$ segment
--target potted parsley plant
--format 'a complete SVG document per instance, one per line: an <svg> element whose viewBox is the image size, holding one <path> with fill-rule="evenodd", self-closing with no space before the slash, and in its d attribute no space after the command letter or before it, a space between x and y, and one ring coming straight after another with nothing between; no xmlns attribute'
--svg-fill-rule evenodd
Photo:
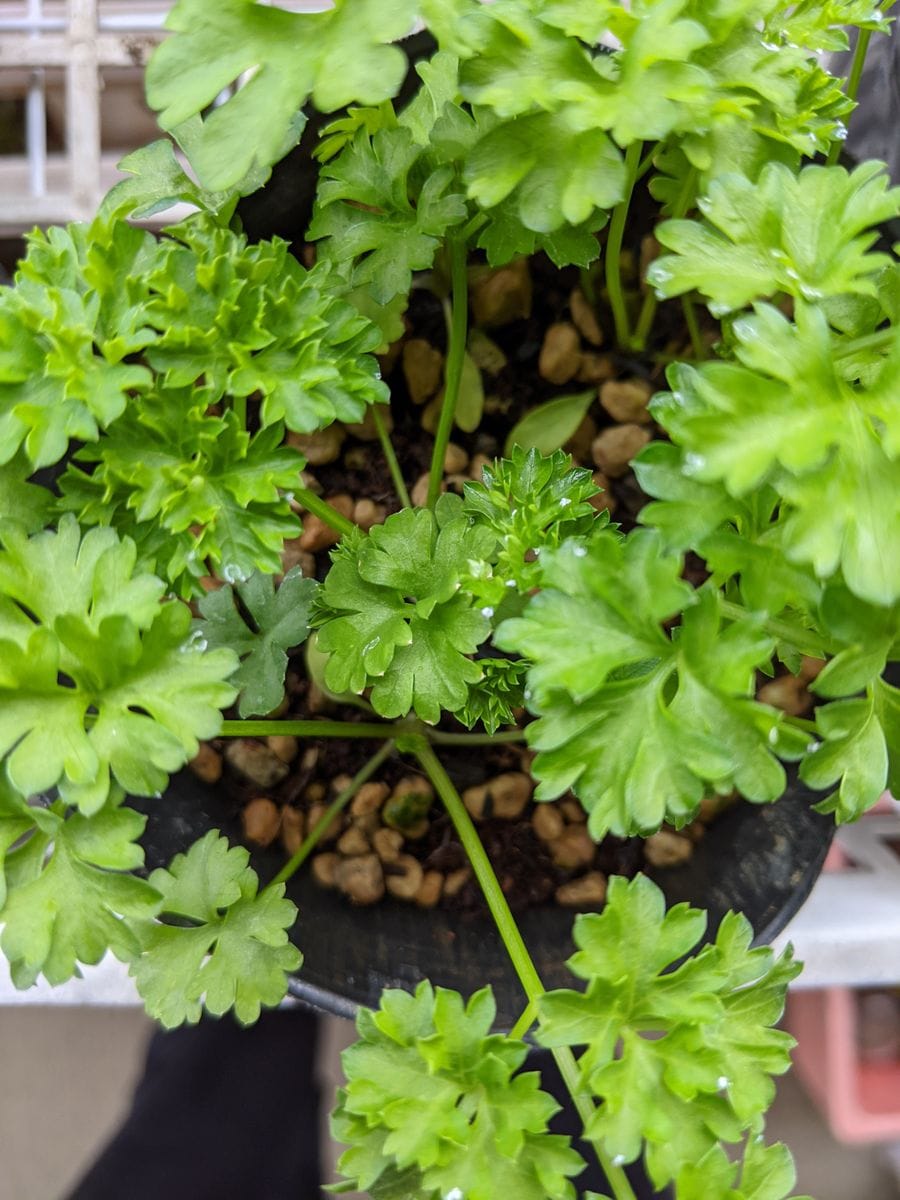
<svg viewBox="0 0 900 1200"><path fill-rule="evenodd" d="M684 1200L783 1200L794 1187L789 1152L761 1138L773 1077L788 1068L790 1038L773 1028L797 964L756 947L746 918L730 913L704 946L706 915L683 903L669 909L648 877L614 874L574 928L573 987L546 987L478 831L502 804L496 786L462 798L443 757L514 752L538 811L564 813L549 844L680 835L717 796L770 805L786 791L788 762L839 822L858 818L888 786L900 743L897 690L884 679L899 633L900 267L878 232L900 209L880 164L836 165L869 37L887 28L885 12L854 0L600 3L588 0L347 0L322 13L295 13L245 0L178 0L147 74L148 99L169 137L133 153L93 223L36 233L0 306L0 942L18 986L65 980L109 950L128 963L149 1011L168 1026L231 1010L245 1023L282 999L302 954L287 938L297 916L284 882L342 826L358 847L319 869L416 898L427 874L404 845L433 801L466 857L522 988L522 1015L499 1035L490 988L387 990L376 1011L363 1010L334 1117L346 1183L378 1197L573 1198L582 1160L566 1139L546 1131L555 1106L524 1065L527 1035L552 1050L616 1200L633 1200L623 1166L643 1156L652 1181ZM260 760L283 781L306 744L375 746L319 807L290 805L295 850L265 887L242 849L211 829L150 875L143 868L144 808L164 812L168 780L212 740L258 789ZM524 262L540 257L544 271L575 269L570 318L538 347L550 399L504 407L484 384L502 349L484 330L528 315ZM301 262L280 239L247 240L238 208L300 139L313 106L320 177ZM348 432L378 450L392 501L331 504L322 469ZM434 376L415 438L383 378L399 362L410 393L414 358ZM396 44L419 20L436 39L409 101L394 105L408 68ZM498 450L467 483L449 466L455 445L490 428ZM608 489L652 498L633 519L614 523L595 471L573 464L569 450L616 480ZM440 364L403 323L424 295L444 324ZM775 673L817 700L807 716L767 701L759 681ZM845 25L860 30L848 80L830 76L816 52L846 46ZM133 223L178 203L193 211L157 237ZM610 425L573 447L607 382ZM370 813L396 799L394 818L379 854ZM288 650L296 693L319 704L300 717L290 710ZM371 792L392 763L404 785Z"/></svg>

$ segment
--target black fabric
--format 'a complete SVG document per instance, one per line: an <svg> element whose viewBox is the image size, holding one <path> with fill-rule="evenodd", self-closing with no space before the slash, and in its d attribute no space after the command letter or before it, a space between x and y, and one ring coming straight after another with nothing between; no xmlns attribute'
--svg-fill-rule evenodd
<svg viewBox="0 0 900 1200"><path fill-rule="evenodd" d="M123 1125L67 1200L321 1200L318 1136L320 1099L314 1077L318 1019L297 1008L265 1012L256 1025L244 1030L229 1019L204 1021L196 1027L156 1033L150 1042L144 1072ZM581 1127L549 1052L534 1051L527 1068L541 1071L545 1088L563 1107L552 1123L552 1131L577 1136ZM609 1189L588 1145L575 1143L590 1167L575 1181L580 1194L590 1189L605 1195ZM638 1200L659 1200L670 1193L654 1193L638 1165L627 1169Z"/></svg>
<svg viewBox="0 0 900 1200"><path fill-rule="evenodd" d="M317 1018L299 1010L277 1010L264 1013L257 1024L245 1030L229 1019L203 1021L196 1027L156 1033L150 1042L144 1074L137 1085L129 1117L67 1200L321 1200L318 1140L319 1097L314 1078Z"/></svg>

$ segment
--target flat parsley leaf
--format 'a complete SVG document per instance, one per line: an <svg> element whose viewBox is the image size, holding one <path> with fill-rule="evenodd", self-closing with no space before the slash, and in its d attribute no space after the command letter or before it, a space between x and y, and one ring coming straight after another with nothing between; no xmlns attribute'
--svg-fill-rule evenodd
<svg viewBox="0 0 900 1200"><path fill-rule="evenodd" d="M567 965L587 985L586 991L557 990L540 999L537 1041L544 1046L587 1046L579 1059L581 1082L601 1103L585 1128L617 1162L634 1162L645 1147L650 1178L659 1188L708 1154L719 1141L738 1141L746 1130L756 1131L775 1093L771 1077L789 1069L792 1037L771 1027L781 1017L788 983L800 972L788 953L777 960L768 948L750 949L753 931L745 917L731 912L723 919L715 939L674 971L667 968L697 947L706 927L706 914L681 903L666 913L662 891L645 876L630 880L612 877L604 913L577 916L573 933L578 950Z"/></svg>
<svg viewBox="0 0 900 1200"><path fill-rule="evenodd" d="M241 665L231 679L232 684L240 689L239 710L241 717L267 714L278 706L283 697L285 673L288 661L287 650L304 642L308 636L311 602L318 585L314 580L304 578L299 567L287 573L277 589L271 576L255 573L248 581L211 592L198 602L202 619L195 624L195 636L213 648L221 646L232 649L241 660Z"/></svg>
<svg viewBox="0 0 900 1200"><path fill-rule="evenodd" d="M65 815L63 803L57 802L52 809L31 808L0 792L0 846L14 827L27 839L5 856L6 902L0 909L0 945L10 962L13 980L18 988L30 987L41 973L52 985L63 982L76 974L78 964L97 964L109 948L121 961L129 961L139 952L139 943L131 927L132 920L151 917L158 906L158 894L152 885L125 872L143 864L143 852L137 842L147 818L121 805L121 793L116 793L102 810L89 817L79 814Z"/></svg>
<svg viewBox="0 0 900 1200"><path fill-rule="evenodd" d="M720 175L712 181L698 204L707 221L669 220L656 228L658 241L676 253L660 257L649 266L647 278L662 297L676 296L695 289L711 300L715 313L740 308L755 300L784 293L809 300L852 294L878 296L877 274L892 261L887 255L870 251L881 225L900 215L900 188L891 188L881 165L870 161L849 172L840 167L809 166L798 174L779 163L769 163L754 182L739 175Z"/></svg>
<svg viewBox="0 0 900 1200"><path fill-rule="evenodd" d="M169 775L197 753L198 739L213 736L220 724L220 710L234 701L235 689L225 681L238 665L234 653L226 648L204 653L189 641L190 611L178 601L158 604L164 584L151 576L134 576L135 546L106 528L89 531L83 539L73 518L65 517L57 532L41 532L30 538L12 524L0 529L0 750L12 785L25 797L57 786L63 799L89 813L97 812L108 799L112 778L133 794L152 795L162 791Z"/></svg>
<svg viewBox="0 0 900 1200"><path fill-rule="evenodd" d="M297 909L292 902L284 898L284 884L259 891L257 874L248 866L249 854L242 846L229 848L227 840L212 829L185 854L177 855L168 869L154 870L149 881L161 896L160 913L186 923L176 924L158 923L142 927L142 951L129 968L149 1013L169 1029L182 1023L196 1024L204 1008L216 1017L232 1009L242 1025L257 1021L262 1007L274 1007L285 997L288 973L299 968L303 956L288 941L287 931L294 923Z"/></svg>
<svg viewBox="0 0 900 1200"><path fill-rule="evenodd" d="M387 1197L415 1195L430 1200L459 1193L469 1200L495 1200L499 1190L520 1200L574 1200L575 1192L568 1178L583 1170L583 1161L565 1137L544 1132L558 1104L540 1090L538 1073L515 1074L528 1054L522 1041L490 1033L496 1010L490 988L479 991L465 1004L457 993L433 987L425 980L412 995L391 989L383 993L379 1011L361 1010L356 1024L361 1038L341 1056L348 1086L340 1092L333 1122L334 1137L352 1144L339 1160L338 1169L362 1190ZM407 1190L400 1194L398 1178L405 1178ZM386 1176L387 1190L377 1191L379 1182Z"/></svg>
<svg viewBox="0 0 900 1200"><path fill-rule="evenodd" d="M248 79L230 98L204 116L202 128L191 148L191 163L205 187L216 191L232 188L251 171L272 166L289 148L290 134L301 135L296 116L311 95L319 112L329 112L353 102L376 104L398 92L407 67L403 51L390 43L406 35L413 25L415 6L410 0L339 0L329 11L296 13L246 0L221 0L212 12L205 0L180 0L167 15L166 25L173 33L156 51L147 69L148 103L160 112L161 127L171 130L208 109L222 92L247 72Z"/></svg>
<svg viewBox="0 0 900 1200"><path fill-rule="evenodd" d="M528 726L528 743L539 751L533 765L539 799L553 799L571 788L587 808L591 832L597 839L611 831L620 836L653 832L665 820L680 826L692 818L709 785L725 790L734 787L755 802L776 800L785 786L785 773L772 751L778 747L781 714L752 700L756 667L769 662L775 644L753 615L726 625L722 618L718 593L711 589L694 590L680 579L681 559L666 552L654 533L639 530L622 541L612 531L600 530L585 543L573 541L541 557L544 589L531 599L522 617L506 620L494 636L500 648L518 651L531 660L525 702L539 719ZM681 612L681 624L675 637L665 630L667 620Z"/></svg>
<svg viewBox="0 0 900 1200"><path fill-rule="evenodd" d="M489 554L493 541L462 515L462 503L457 497L444 496L434 511L405 509L365 536L346 537L333 554L333 564L317 597L318 648L331 656L325 670L325 683L334 693L357 692L371 685L371 703L382 716L400 717L412 710L423 720L436 724L442 711L457 712L467 701L469 684L481 680L481 668L468 657L489 634L489 619L473 607L473 598L459 588L470 561Z"/></svg>
<svg viewBox="0 0 900 1200"><path fill-rule="evenodd" d="M748 1137L742 1162L731 1162L721 1146L713 1147L698 1163L685 1166L678 1174L676 1181L677 1200L786 1200L796 1181L796 1172L790 1151L782 1144L765 1145L760 1134ZM807 1197L793 1197L793 1200L812 1200Z"/></svg>

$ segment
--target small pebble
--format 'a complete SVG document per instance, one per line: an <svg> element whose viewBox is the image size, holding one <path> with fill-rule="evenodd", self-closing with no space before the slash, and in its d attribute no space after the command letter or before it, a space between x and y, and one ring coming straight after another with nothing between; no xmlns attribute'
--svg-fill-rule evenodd
<svg viewBox="0 0 900 1200"><path fill-rule="evenodd" d="M443 892L444 896L451 898L457 895L468 882L472 876L472 872L470 867L466 866L449 873L445 879Z"/></svg>
<svg viewBox="0 0 900 1200"><path fill-rule="evenodd" d="M370 839L377 829L381 827L379 814L376 812L369 812L360 815L352 817L352 824L363 832Z"/></svg>
<svg viewBox="0 0 900 1200"><path fill-rule="evenodd" d="M310 466L319 466L334 463L338 458L347 433L340 424L333 424L322 430L307 434L288 432L286 439L287 444L301 452Z"/></svg>
<svg viewBox="0 0 900 1200"><path fill-rule="evenodd" d="M462 799L467 810L474 820L480 821L489 815L489 795L487 785L481 784L465 789L462 793Z"/></svg>
<svg viewBox="0 0 900 1200"><path fill-rule="evenodd" d="M311 861L311 868L314 879L321 886L330 888L336 885L336 869L341 860L338 854L331 852L325 852L314 856Z"/></svg>
<svg viewBox="0 0 900 1200"><path fill-rule="evenodd" d="M284 541L281 554L282 572L285 574L293 568L299 566L304 576L308 578L314 577L316 567L315 560L312 554L301 546L302 536Z"/></svg>
<svg viewBox="0 0 900 1200"><path fill-rule="evenodd" d="M285 806L281 811L281 828L280 833L282 845L288 855L293 855L300 847L304 839L305 825L305 814L300 810L291 806Z"/></svg>
<svg viewBox="0 0 900 1200"><path fill-rule="evenodd" d="M808 656L803 656L801 661L800 676L807 683L816 678L826 665L826 660L815 658Z"/></svg>
<svg viewBox="0 0 900 1200"><path fill-rule="evenodd" d="M378 811L390 794L390 788L384 782L371 781L361 785L353 799L350 810L353 817Z"/></svg>
<svg viewBox="0 0 900 1200"><path fill-rule="evenodd" d="M439 396L427 404L422 410L420 421L420 425L425 432L434 435L438 427L442 406L441 397Z"/></svg>
<svg viewBox="0 0 900 1200"><path fill-rule="evenodd" d="M558 809L553 805L544 803L536 805L532 818L532 826L536 835L543 841L552 842L562 834L564 827L564 820Z"/></svg>
<svg viewBox="0 0 900 1200"><path fill-rule="evenodd" d="M502 349L480 329L474 327L470 332L467 344L468 353L477 367L482 371L490 375L497 375L508 365L508 358Z"/></svg>
<svg viewBox="0 0 900 1200"><path fill-rule="evenodd" d="M381 862L375 853L339 860L334 869L334 883L353 902L360 905L368 905L376 903L383 897L385 890L384 877Z"/></svg>
<svg viewBox="0 0 900 1200"><path fill-rule="evenodd" d="M563 906L583 908L591 906L600 906L605 902L607 890L607 881L605 876L597 871L592 871L581 877L561 885L556 890L555 896L558 903Z"/></svg>
<svg viewBox="0 0 900 1200"><path fill-rule="evenodd" d="M587 819L587 815L581 803L575 799L568 799L560 802L559 807L566 821L570 823L585 823Z"/></svg>
<svg viewBox="0 0 900 1200"><path fill-rule="evenodd" d="M337 843L337 851L341 854L348 857L369 854L372 848L369 839L361 829L354 824L341 835Z"/></svg>
<svg viewBox="0 0 900 1200"><path fill-rule="evenodd" d="M600 387L600 404L613 419L621 423L632 422L640 424L649 424L652 419L647 407L653 394L652 386L645 380L636 378L625 380L609 380Z"/></svg>
<svg viewBox="0 0 900 1200"><path fill-rule="evenodd" d="M596 313L579 286L571 292L569 303L570 311L574 325L585 340L595 346L599 346L603 343L604 337Z"/></svg>
<svg viewBox="0 0 900 1200"><path fill-rule="evenodd" d="M664 829L647 838L644 842L644 856L651 865L659 867L669 867L679 865L689 860L693 853L693 845L689 839L673 831Z"/></svg>
<svg viewBox="0 0 900 1200"><path fill-rule="evenodd" d="M432 908L436 906L440 899L443 889L444 877L440 871L429 871L424 873L422 881L414 897L415 902L419 907Z"/></svg>
<svg viewBox="0 0 900 1200"><path fill-rule="evenodd" d="M483 453L478 453L474 455L469 464L469 478L478 482L483 482L483 472L485 468L491 468L494 460L489 456Z"/></svg>
<svg viewBox="0 0 900 1200"><path fill-rule="evenodd" d="M373 847L380 859L384 862L391 862L396 861L404 841L403 835L397 830L382 827L375 831L372 837Z"/></svg>
<svg viewBox="0 0 900 1200"><path fill-rule="evenodd" d="M375 442L379 436L373 413L373 407L367 407L363 421L356 423L345 423L345 430L352 436L364 442ZM393 429L393 419L390 406L386 404L379 404L377 410L384 428L389 435Z"/></svg>
<svg viewBox="0 0 900 1200"><path fill-rule="evenodd" d="M609 427L601 432L594 440L591 447L591 452L595 465L609 477L617 478L625 474L632 459L651 439L651 434L647 429L639 425L631 423Z"/></svg>
<svg viewBox="0 0 900 1200"><path fill-rule="evenodd" d="M578 382L590 384L597 384L614 377L616 370L614 360L608 355L602 355L591 352L584 352L581 357L581 361L576 378Z"/></svg>
<svg viewBox="0 0 900 1200"><path fill-rule="evenodd" d="M417 480L410 491L410 498L414 507L424 507L427 501L429 486L429 473L423 473ZM446 482L442 480L440 486L440 492L446 492Z"/></svg>
<svg viewBox="0 0 900 1200"><path fill-rule="evenodd" d="M306 514L303 519L303 533L299 540L299 545L302 550L310 554L314 554L336 544L340 538L340 534L319 517L313 514Z"/></svg>
<svg viewBox="0 0 900 1200"><path fill-rule="evenodd" d="M538 370L542 378L555 385L565 384L575 377L581 365L581 347L578 332L573 325L566 323L554 323L547 328L539 357Z"/></svg>
<svg viewBox="0 0 900 1200"><path fill-rule="evenodd" d="M371 528L384 522L387 514L386 508L382 505L377 504L368 498L363 498L354 505L352 519L364 532L368 532Z"/></svg>
<svg viewBox="0 0 900 1200"><path fill-rule="evenodd" d="M414 404L420 405L435 394L443 381L444 355L423 338L412 338L404 343L402 353L402 367L410 397Z"/></svg>
<svg viewBox="0 0 900 1200"><path fill-rule="evenodd" d="M190 761L189 766L192 772L205 783L214 784L221 778L223 769L222 757L216 749L207 743L201 741L199 745L197 755Z"/></svg>
<svg viewBox="0 0 900 1200"><path fill-rule="evenodd" d="M444 472L451 475L461 473L465 471L469 464L469 454L464 448L453 442L448 442L444 460Z"/></svg>
<svg viewBox="0 0 900 1200"><path fill-rule="evenodd" d="M323 800L326 794L326 790L325 786L322 782L317 780L307 785L303 793L304 798L311 804L319 803Z"/></svg>
<svg viewBox="0 0 900 1200"><path fill-rule="evenodd" d="M518 319L526 319L531 316L532 302L532 286L528 260L523 258L498 269L486 272L470 282L470 301L476 324L485 328L500 327Z"/></svg>
<svg viewBox="0 0 900 1200"><path fill-rule="evenodd" d="M768 682L758 689L757 698L760 702L780 709L791 716L801 716L810 711L812 707L812 698L802 677L796 677L792 675L782 675Z"/></svg>
<svg viewBox="0 0 900 1200"><path fill-rule="evenodd" d="M226 761L236 772L251 782L264 789L272 788L287 776L289 768L270 748L262 743L244 737L229 741L225 753Z"/></svg>
<svg viewBox="0 0 900 1200"><path fill-rule="evenodd" d="M258 797L250 801L242 810L241 817L244 836L248 841L260 846L268 846L278 835L281 824L281 815L277 806L270 798Z"/></svg>
<svg viewBox="0 0 900 1200"><path fill-rule="evenodd" d="M308 813L308 828L311 833L325 814L327 806L320 803L312 805ZM321 845L339 836L341 829L341 821L340 816L336 816L329 824L319 839Z"/></svg>
<svg viewBox="0 0 900 1200"><path fill-rule="evenodd" d="M291 763L296 758L299 750L299 743L295 737L288 735L271 735L266 738L266 744L282 762Z"/></svg>
<svg viewBox="0 0 900 1200"><path fill-rule="evenodd" d="M567 870L573 870L588 866L594 861L596 847L585 826L573 824L565 828L561 835L548 846L554 862L557 866Z"/></svg>
<svg viewBox="0 0 900 1200"><path fill-rule="evenodd" d="M388 892L395 897L402 899L413 899L421 886L424 876L423 868L417 859L407 854L402 854L390 864L385 872L385 882Z"/></svg>
<svg viewBox="0 0 900 1200"><path fill-rule="evenodd" d="M508 772L497 776L487 782L492 804L492 815L497 818L507 820L517 820L530 799L533 787L531 779L522 772Z"/></svg>

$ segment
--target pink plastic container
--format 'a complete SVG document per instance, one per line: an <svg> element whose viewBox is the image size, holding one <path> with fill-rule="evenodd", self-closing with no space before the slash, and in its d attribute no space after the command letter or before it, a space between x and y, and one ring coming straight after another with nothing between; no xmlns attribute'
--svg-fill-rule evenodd
<svg viewBox="0 0 900 1200"><path fill-rule="evenodd" d="M795 1071L813 1101L824 1115L833 1134L838 1140L849 1143L862 1143L900 1139L900 1059L885 1061L862 1061L858 1048L858 992L845 988L791 992L788 1002L785 1026L799 1042L793 1054Z"/></svg>

